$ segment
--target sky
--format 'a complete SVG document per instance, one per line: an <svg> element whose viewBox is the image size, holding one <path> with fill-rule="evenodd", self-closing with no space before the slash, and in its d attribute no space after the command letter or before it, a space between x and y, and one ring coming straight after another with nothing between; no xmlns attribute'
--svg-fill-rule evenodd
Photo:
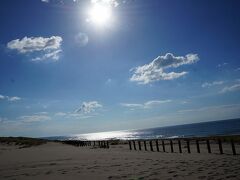
<svg viewBox="0 0 240 180"><path fill-rule="evenodd" d="M0 9L0 136L26 136L37 137L76 134L117 130L149 128L236 118L240 118L240 10L240 2L236 0L180 0L48 0L2 0Z"/></svg>

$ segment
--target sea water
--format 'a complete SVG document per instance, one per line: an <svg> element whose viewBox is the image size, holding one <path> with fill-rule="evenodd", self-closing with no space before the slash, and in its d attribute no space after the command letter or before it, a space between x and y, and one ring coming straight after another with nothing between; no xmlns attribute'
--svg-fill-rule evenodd
<svg viewBox="0 0 240 180"><path fill-rule="evenodd" d="M161 127L152 128L135 130L129 130L115 131L103 132L83 134L78 134L66 136L62 136L48 137L45 139L58 140L102 140L119 139L123 140L134 139L146 139L165 138L188 137L201 137L205 136L224 135L235 135L240 134L240 118L238 119L233 119L217 121L206 122L190 124L179 125L175 126Z"/></svg>

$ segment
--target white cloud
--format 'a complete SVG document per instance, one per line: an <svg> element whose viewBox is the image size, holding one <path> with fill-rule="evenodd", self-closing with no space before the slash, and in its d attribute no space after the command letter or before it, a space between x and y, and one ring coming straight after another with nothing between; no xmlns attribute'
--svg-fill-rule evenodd
<svg viewBox="0 0 240 180"><path fill-rule="evenodd" d="M133 69L134 73L130 79L130 81L135 81L139 83L137 84L147 84L155 81L164 80L170 80L178 78L183 76L187 74L189 72L182 71L184 72L163 72L167 69L172 68L176 68L183 65L196 63L199 59L198 55L196 54L188 54L185 56L175 56L171 53L167 53L167 54L163 56L159 56L150 63L142 66L137 67Z"/></svg>
<svg viewBox="0 0 240 180"><path fill-rule="evenodd" d="M142 108L143 109L153 108L161 104L172 102L172 100L151 100L153 101L148 101L142 104L138 103L122 103L119 105L130 108L131 110L138 109Z"/></svg>
<svg viewBox="0 0 240 180"><path fill-rule="evenodd" d="M49 3L49 0L41 0L41 2L48 3Z"/></svg>
<svg viewBox="0 0 240 180"><path fill-rule="evenodd" d="M218 85L221 85L225 82L223 81L214 81L212 82L206 82L202 84L202 86L203 88L208 87L210 87Z"/></svg>
<svg viewBox="0 0 240 180"><path fill-rule="evenodd" d="M66 116L68 114L63 112L58 112L54 114L56 115L54 116Z"/></svg>
<svg viewBox="0 0 240 180"><path fill-rule="evenodd" d="M2 100L6 98L4 97L6 96L0 95L0 101L2 98Z"/></svg>
<svg viewBox="0 0 240 180"><path fill-rule="evenodd" d="M239 84L235 84L231 86L227 86L223 88L220 92L221 93L225 93L229 92L238 91L240 90L240 84L238 83Z"/></svg>
<svg viewBox="0 0 240 180"><path fill-rule="evenodd" d="M189 109L179 110L178 113L189 113L204 112L212 112L216 111L219 112L223 112L229 110L240 109L240 104L228 104L226 105L221 105L213 106L209 106L193 109Z"/></svg>
<svg viewBox="0 0 240 180"><path fill-rule="evenodd" d="M113 7L117 7L119 4L120 3L116 0L91 0L91 3L94 4L99 4L108 5Z"/></svg>
<svg viewBox="0 0 240 180"><path fill-rule="evenodd" d="M109 85L113 83L113 80L110 78L108 78L105 83L107 85Z"/></svg>
<svg viewBox="0 0 240 180"><path fill-rule="evenodd" d="M75 41L78 45L82 46L86 46L87 45L89 40L87 34L83 33L79 32L81 33L78 33L75 37Z"/></svg>
<svg viewBox="0 0 240 180"><path fill-rule="evenodd" d="M21 100L21 98L16 96L12 97L8 97L8 101L14 102L12 101L17 101Z"/></svg>
<svg viewBox="0 0 240 180"><path fill-rule="evenodd" d="M37 57L30 60L35 61L41 61L50 59L54 61L57 61L59 59L60 55L60 53L63 51L60 49L58 50L57 50L47 53L40 57Z"/></svg>
<svg viewBox="0 0 240 180"><path fill-rule="evenodd" d="M20 121L26 123L39 122L51 120L51 117L47 116L48 115L44 115L38 114L40 115L34 114L36 115L23 116L19 117Z"/></svg>
<svg viewBox="0 0 240 180"><path fill-rule="evenodd" d="M97 109L102 107L102 105L96 101L91 101L87 102L83 102L81 106L76 111L75 109L75 113L89 113L93 112Z"/></svg>
<svg viewBox="0 0 240 180"><path fill-rule="evenodd" d="M3 123L1 124L6 123L9 121L8 118L4 117L0 117L0 123Z"/></svg>
<svg viewBox="0 0 240 180"><path fill-rule="evenodd" d="M61 46L62 38L59 36L53 36L49 38L39 37L24 37L24 38L20 40L20 39L13 40L9 42L8 42L7 46L9 49L16 50L21 53L25 53L37 51L55 50L60 48Z"/></svg>
<svg viewBox="0 0 240 180"><path fill-rule="evenodd" d="M17 97L19 96L14 96L12 97L8 96L0 95L0 100L6 100L12 102L18 101L22 99L23 98Z"/></svg>
<svg viewBox="0 0 240 180"><path fill-rule="evenodd" d="M218 66L216 67L221 68L229 64L225 62L221 64L216 65Z"/></svg>
<svg viewBox="0 0 240 180"><path fill-rule="evenodd" d="M51 60L56 61L60 58L62 39L60 36L52 36L48 38L40 37L25 37L21 39L19 39L13 40L7 43L7 46L9 49L18 51L18 52L23 54L30 53L40 53L37 57L33 58L32 61L36 61Z"/></svg>
<svg viewBox="0 0 240 180"><path fill-rule="evenodd" d="M61 117L65 119L65 118L73 120L71 119L87 119L95 116L91 114L92 115L86 115L82 113L76 112L58 112L54 114L56 115L54 116L58 116Z"/></svg>
<svg viewBox="0 0 240 180"><path fill-rule="evenodd" d="M240 71L240 67L236 69L234 70L236 71Z"/></svg>
<svg viewBox="0 0 240 180"><path fill-rule="evenodd" d="M145 103L144 104L144 108L151 108L159 105L162 104L171 102L171 100L152 100L154 101L149 101Z"/></svg>
<svg viewBox="0 0 240 180"><path fill-rule="evenodd" d="M80 119L87 119L95 116L91 115L86 115L79 113L69 113L67 116L67 118L71 118Z"/></svg>
<svg viewBox="0 0 240 180"><path fill-rule="evenodd" d="M55 116L60 116L64 118L68 118L69 120L69 118L74 119L72 118L77 119L85 119L90 118L95 116L93 115L85 115L84 113L74 112L59 112L55 113Z"/></svg>
<svg viewBox="0 0 240 180"><path fill-rule="evenodd" d="M137 108L142 108L143 106L143 104L129 103L121 103L121 107L122 106L134 109Z"/></svg>

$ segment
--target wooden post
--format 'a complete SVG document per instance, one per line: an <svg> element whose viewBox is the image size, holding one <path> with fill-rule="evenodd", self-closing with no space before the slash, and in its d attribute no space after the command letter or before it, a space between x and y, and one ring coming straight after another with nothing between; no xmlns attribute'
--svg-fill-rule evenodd
<svg viewBox="0 0 240 180"><path fill-rule="evenodd" d="M178 140L179 152L182 153L181 140Z"/></svg>
<svg viewBox="0 0 240 180"><path fill-rule="evenodd" d="M218 142L220 154L223 154L223 151L221 139L218 139Z"/></svg>
<svg viewBox="0 0 240 180"><path fill-rule="evenodd" d="M104 141L104 148L106 148L106 141Z"/></svg>
<svg viewBox="0 0 240 180"><path fill-rule="evenodd" d="M147 150L146 141L144 141L144 146L146 152Z"/></svg>
<svg viewBox="0 0 240 180"><path fill-rule="evenodd" d="M141 152L141 141L139 139L138 143L139 149Z"/></svg>
<svg viewBox="0 0 240 180"><path fill-rule="evenodd" d="M211 153L211 149L209 140L207 138L206 142L207 142L208 153Z"/></svg>
<svg viewBox="0 0 240 180"><path fill-rule="evenodd" d="M99 140L98 143L99 148L101 145Z"/></svg>
<svg viewBox="0 0 240 180"><path fill-rule="evenodd" d="M134 140L133 142L134 150L136 150L136 145Z"/></svg>
<svg viewBox="0 0 240 180"><path fill-rule="evenodd" d="M95 146L95 141L93 141L93 146Z"/></svg>
<svg viewBox="0 0 240 180"><path fill-rule="evenodd" d="M231 143L233 155L236 155L236 151L235 146L233 139L231 139Z"/></svg>
<svg viewBox="0 0 240 180"><path fill-rule="evenodd" d="M165 145L164 140L162 140L162 144L163 152L165 152Z"/></svg>
<svg viewBox="0 0 240 180"><path fill-rule="evenodd" d="M196 140L197 152L200 153L200 151L199 140Z"/></svg>
<svg viewBox="0 0 240 180"><path fill-rule="evenodd" d="M129 142L129 149L132 150L131 141L127 141Z"/></svg>
<svg viewBox="0 0 240 180"><path fill-rule="evenodd" d="M152 141L150 141L150 150L153 151Z"/></svg>
<svg viewBox="0 0 240 180"><path fill-rule="evenodd" d="M188 139L187 141L187 145L188 153L191 153L190 147L190 143Z"/></svg>
<svg viewBox="0 0 240 180"><path fill-rule="evenodd" d="M173 144L172 140L170 140L171 152L173 153L174 152L173 148Z"/></svg>
<svg viewBox="0 0 240 180"><path fill-rule="evenodd" d="M109 148L109 143L110 142L106 141L106 148Z"/></svg>
<svg viewBox="0 0 240 180"><path fill-rule="evenodd" d="M156 142L156 146L158 153L159 151L158 140L154 141Z"/></svg>

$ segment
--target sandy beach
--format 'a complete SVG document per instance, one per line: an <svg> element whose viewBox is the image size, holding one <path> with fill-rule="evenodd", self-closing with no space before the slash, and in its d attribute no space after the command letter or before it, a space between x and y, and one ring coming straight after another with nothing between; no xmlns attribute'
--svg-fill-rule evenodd
<svg viewBox="0 0 240 180"><path fill-rule="evenodd" d="M94 148L89 146L83 147L77 147L55 142L49 142L42 145L25 148L19 148L19 146L2 144L0 146L0 179L18 180L33 179L39 180L46 179L56 179L61 180L70 179L170 179L219 179L239 179L240 173L240 155L232 156L230 149L225 154L221 155L217 152L217 147L213 146L213 153L209 155L206 151L199 154L193 150L191 154L186 153L184 149L182 154L176 152L170 153L166 146L168 152L134 151L130 151L128 144L116 145L110 145L110 149L98 148ZM226 151L228 147L224 147Z"/></svg>

